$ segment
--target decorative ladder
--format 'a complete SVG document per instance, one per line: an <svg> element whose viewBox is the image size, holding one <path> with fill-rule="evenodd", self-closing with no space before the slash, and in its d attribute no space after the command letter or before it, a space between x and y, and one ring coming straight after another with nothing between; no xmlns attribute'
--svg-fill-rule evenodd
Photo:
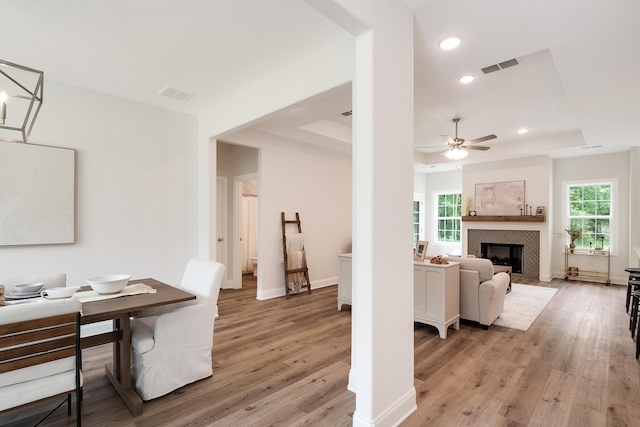
<svg viewBox="0 0 640 427"><path fill-rule="evenodd" d="M306 254L305 257L305 267L303 268L288 270L288 260L286 240L286 228L287 224L293 224L297 226L297 232L302 234L300 217L298 212L295 213L296 219L294 220L285 220L285 212L281 212L282 231L283 241L283 253L284 275L286 294L286 298L289 299L290 291L287 278L290 274L303 273L307 284L307 293L311 295L311 287L308 273L308 269L306 266ZM302 249L304 252L304 244Z"/></svg>

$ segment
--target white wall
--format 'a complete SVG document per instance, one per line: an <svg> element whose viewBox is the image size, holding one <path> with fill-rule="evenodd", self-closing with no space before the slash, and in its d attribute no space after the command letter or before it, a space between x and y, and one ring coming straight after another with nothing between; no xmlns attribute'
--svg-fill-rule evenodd
<svg viewBox="0 0 640 427"><path fill-rule="evenodd" d="M425 222L426 240L430 242L427 251L427 256L445 255L450 253L455 249L461 249L461 244L440 244L436 242L436 230L435 228L436 206L434 202L436 192L454 191L455 190L462 191L462 170L428 174L426 176L427 184L427 188L425 196L425 201L426 223Z"/></svg>
<svg viewBox="0 0 640 427"><path fill-rule="evenodd" d="M287 219L294 219L297 211L300 215L312 289L337 283L338 269L337 254L351 251L351 155L344 154L250 130L246 130L226 137L223 141L260 148L259 176L260 182L259 213L258 300L285 295L282 250L281 212L285 212Z"/></svg>
<svg viewBox="0 0 640 427"><path fill-rule="evenodd" d="M215 201L215 186L211 186L216 176L216 141L233 133L274 116L283 111L289 110L310 100L343 90L351 86L354 70L354 38L348 34L336 41L316 52L310 52L308 57L274 75L265 76L265 80L230 98L221 98L218 103L200 116L199 127L199 162L198 209L199 233L198 251L201 256L216 258L216 245L215 226L216 222Z"/></svg>
<svg viewBox="0 0 640 427"><path fill-rule="evenodd" d="M611 256L611 283L625 284L627 279L625 268L638 262L629 232L637 226L630 214L633 207L629 201L637 199L631 190L638 187L631 175L631 166L635 159L626 152L594 156L587 156L552 160L546 157L536 157L464 166L462 175L463 185L463 196L475 196L475 183L502 182L508 180L525 180L525 202L534 206L545 206L547 219L545 223L463 222L463 238L462 247L466 248L467 229L496 229L539 230L541 234L541 253L540 280L547 280L564 277L564 254L563 250L566 240L561 235L567 220L563 217L563 182L574 181L615 178L618 184L619 201L615 218L617 222L619 238L616 252ZM415 173L414 190L418 192L424 191L431 195L424 200L429 204L427 212L433 212L433 191L456 188L456 172L446 173L422 174ZM572 259L572 265L585 269L601 270L605 264L601 259L587 257L585 260ZM433 229L429 230L426 239L430 241L428 255L434 255L445 252L433 244ZM428 228L433 220L427 218Z"/></svg>
<svg viewBox="0 0 640 427"><path fill-rule="evenodd" d="M66 272L69 285L83 285L89 276L113 273L129 273L135 278L152 277L168 283L179 282L188 259L197 255L197 173L198 121L195 117L52 81L46 81L43 106L32 132L31 143L76 149L76 244L0 247L0 278L30 274Z"/></svg>
<svg viewBox="0 0 640 427"><path fill-rule="evenodd" d="M551 158L544 156L533 157L486 163L467 165L463 167L463 197L469 196L475 199L475 185L479 183L487 183L525 180L525 203L534 206L545 206L547 210L551 210L551 195L552 167ZM548 214L546 222L542 223L516 222L462 222L463 233L462 240L463 255L467 247L467 234L469 229L530 230L540 230L540 259L539 274L540 280L551 280L551 233L553 216Z"/></svg>
<svg viewBox="0 0 640 427"><path fill-rule="evenodd" d="M618 205L611 226L618 226L618 243L611 257L611 278L613 283L623 284L627 282L628 274L623 270L629 266L630 254L630 234L629 230L630 218L630 156L628 151L618 153L553 160L553 167L554 181L553 185L554 223L553 233L561 233L567 222L562 210L563 200L563 183L570 181L586 181L596 179L616 179L618 186ZM553 271L555 277L564 277L564 258L563 247L566 243L566 239L560 238L553 238ZM592 257L572 257L572 266L576 266L580 269L595 270L602 269L605 261Z"/></svg>
<svg viewBox="0 0 640 427"><path fill-rule="evenodd" d="M427 190L427 174L420 172L414 172L414 178L413 191L414 193L425 194Z"/></svg>

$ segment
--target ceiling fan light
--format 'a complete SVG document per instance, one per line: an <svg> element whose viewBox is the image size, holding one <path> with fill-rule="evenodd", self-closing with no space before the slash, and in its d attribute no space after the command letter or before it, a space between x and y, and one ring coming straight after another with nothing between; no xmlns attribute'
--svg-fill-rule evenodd
<svg viewBox="0 0 640 427"><path fill-rule="evenodd" d="M470 74L469 75L465 75L459 78L459 82L465 84L467 84L471 82L475 79L475 76Z"/></svg>
<svg viewBox="0 0 640 427"><path fill-rule="evenodd" d="M528 131L528 129L523 128L521 129L520 129L516 132L519 134L526 134Z"/></svg>
<svg viewBox="0 0 640 427"><path fill-rule="evenodd" d="M444 50L448 50L453 49L460 45L461 41L462 41L461 38L457 37L449 37L439 42L439 47Z"/></svg>
<svg viewBox="0 0 640 427"><path fill-rule="evenodd" d="M468 151L458 147L459 148L453 148L448 151L445 155L448 159L453 160L459 160L467 156L468 155Z"/></svg>

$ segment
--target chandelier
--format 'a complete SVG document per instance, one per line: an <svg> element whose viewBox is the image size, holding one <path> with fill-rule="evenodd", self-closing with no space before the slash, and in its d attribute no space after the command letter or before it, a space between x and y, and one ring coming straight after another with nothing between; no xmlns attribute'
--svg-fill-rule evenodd
<svg viewBox="0 0 640 427"><path fill-rule="evenodd" d="M43 72L6 61L0 60L0 141L27 143L29 136L42 104L43 98Z"/></svg>

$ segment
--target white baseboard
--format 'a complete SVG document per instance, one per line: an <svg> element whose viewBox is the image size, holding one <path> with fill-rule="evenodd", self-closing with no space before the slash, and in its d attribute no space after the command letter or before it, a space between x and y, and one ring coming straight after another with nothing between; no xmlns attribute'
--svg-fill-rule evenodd
<svg viewBox="0 0 640 427"><path fill-rule="evenodd" d="M373 420L368 420L360 417L356 407L356 411L353 415L353 427L393 427L398 426L417 409L416 398L416 392L413 386L409 391L381 414Z"/></svg>
<svg viewBox="0 0 640 427"><path fill-rule="evenodd" d="M227 280L223 285L221 288L222 289L240 289L242 286L242 282L240 279L240 283L238 287L237 283L232 280Z"/></svg>
<svg viewBox="0 0 640 427"><path fill-rule="evenodd" d="M263 300L281 297L286 295L284 285L279 289L272 289L265 291L258 291L256 298L259 300ZM312 281L311 284L311 289L317 289L330 286L337 285L337 277L328 278Z"/></svg>
<svg viewBox="0 0 640 427"><path fill-rule="evenodd" d="M324 279L314 281L313 280L311 284L312 286L312 290L314 289L337 285L338 281L338 277L336 276L337 277L332 277Z"/></svg>
<svg viewBox="0 0 640 427"><path fill-rule="evenodd" d="M540 275L539 280L542 281L548 282L552 280L553 279L553 275L551 274L546 274L544 275Z"/></svg>
<svg viewBox="0 0 640 427"><path fill-rule="evenodd" d="M357 377L352 367L349 372L349 378L347 388L350 391L356 393L357 391Z"/></svg>

